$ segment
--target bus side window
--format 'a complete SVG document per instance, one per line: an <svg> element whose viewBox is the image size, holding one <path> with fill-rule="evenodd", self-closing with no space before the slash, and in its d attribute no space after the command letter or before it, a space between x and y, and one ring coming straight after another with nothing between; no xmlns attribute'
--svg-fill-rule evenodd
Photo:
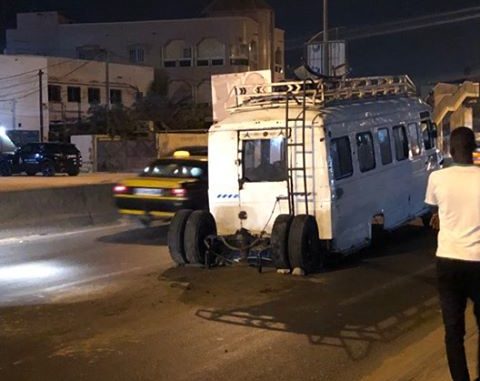
<svg viewBox="0 0 480 381"><path fill-rule="evenodd" d="M331 140L330 145L330 152L332 163L334 176L335 180L337 180L352 176L353 172L352 156L349 137L345 135L345 137L336 138Z"/></svg>
<svg viewBox="0 0 480 381"><path fill-rule="evenodd" d="M411 150L413 156L417 156L421 154L421 139L417 124L418 123L412 123L408 125L408 131L409 139Z"/></svg>
<svg viewBox="0 0 480 381"><path fill-rule="evenodd" d="M424 144L425 149L428 150L434 148L435 144L435 134L433 124L429 121L422 121L420 125L421 132Z"/></svg>
<svg viewBox="0 0 480 381"><path fill-rule="evenodd" d="M386 165L391 164L393 160L391 146L389 130L388 128L380 128L377 132L377 137L380 149L380 150L382 165Z"/></svg>
<svg viewBox="0 0 480 381"><path fill-rule="evenodd" d="M374 169L376 165L375 158L372 133L368 132L356 134L357 150L357 154L359 166L361 172L366 172Z"/></svg>
<svg viewBox="0 0 480 381"><path fill-rule="evenodd" d="M397 126L393 127L393 131L395 148L395 155L397 161L402 161L408 158L409 154L409 150L408 141L405 128L404 126Z"/></svg>

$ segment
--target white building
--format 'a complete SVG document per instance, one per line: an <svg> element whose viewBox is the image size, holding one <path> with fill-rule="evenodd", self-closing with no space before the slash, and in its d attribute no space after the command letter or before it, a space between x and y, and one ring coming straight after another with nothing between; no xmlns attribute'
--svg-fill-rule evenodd
<svg viewBox="0 0 480 381"><path fill-rule="evenodd" d="M48 74L48 61L46 57L28 56L12 56L0 55L0 125L8 130L18 131L24 134L30 134L34 140L39 138L41 124L40 115L40 108L42 108L43 114L44 137L48 136L49 115L48 114L48 84L47 80ZM42 77L42 93L43 97L42 104L40 102L40 74Z"/></svg>
<svg viewBox="0 0 480 381"><path fill-rule="evenodd" d="M273 9L262 0L253 0L245 7L245 2L232 0L226 1L216 0L206 10L206 17L192 19L99 23L72 23L56 12L27 13L17 14L17 29L7 30L6 39L6 54L33 54L102 60L108 59L112 62L146 65L166 70L170 81L169 91L171 97L178 100L188 98L198 103L211 103L210 77L214 74L220 74L270 69L274 75L274 80L283 80L284 64L284 31L275 27L275 17Z"/></svg>
<svg viewBox="0 0 480 381"><path fill-rule="evenodd" d="M120 103L126 106L131 106L139 95L146 93L154 78L154 69L150 67L109 63L107 77L107 65L103 62L63 58L16 55L0 55L0 124L15 135L40 135L41 126L40 119L40 73L42 73L42 90L43 136L44 140L48 139L49 126L55 124L67 125L76 123L87 116L90 108L95 105L105 105L107 101L106 91L109 87L111 104Z"/></svg>

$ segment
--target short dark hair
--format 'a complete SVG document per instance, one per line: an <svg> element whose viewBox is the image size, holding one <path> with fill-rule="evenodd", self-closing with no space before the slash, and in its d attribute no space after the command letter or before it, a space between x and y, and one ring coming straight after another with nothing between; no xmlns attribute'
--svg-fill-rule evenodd
<svg viewBox="0 0 480 381"><path fill-rule="evenodd" d="M465 127L460 127L453 130L450 136L450 149L452 156L454 153L461 154L471 154L476 148L475 135L472 129Z"/></svg>

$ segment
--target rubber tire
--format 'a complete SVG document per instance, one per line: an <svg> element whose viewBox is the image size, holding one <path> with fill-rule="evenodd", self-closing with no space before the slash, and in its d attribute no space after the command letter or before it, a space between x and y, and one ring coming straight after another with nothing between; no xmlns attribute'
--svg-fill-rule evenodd
<svg viewBox="0 0 480 381"><path fill-rule="evenodd" d="M71 171L67 172L68 176L74 177L72 176L78 176L80 172L79 169L78 169Z"/></svg>
<svg viewBox="0 0 480 381"><path fill-rule="evenodd" d="M167 237L167 243L169 250L170 255L172 259L176 264L180 265L184 265L188 263L185 252L184 241L184 237L186 224L188 219L193 211L189 209L184 209L176 212L176 213L170 223L168 232Z"/></svg>
<svg viewBox="0 0 480 381"><path fill-rule="evenodd" d="M206 248L204 242L205 238L210 235L217 235L217 229L215 219L210 212L201 210L197 210L192 213L188 219L185 227L184 244L187 261L191 264L205 264L205 254Z"/></svg>
<svg viewBox="0 0 480 381"><path fill-rule="evenodd" d="M290 229L288 239L288 253L291 267L294 269L299 268L303 269L306 274L312 273L321 263L321 251L319 238L318 227L315 218L309 215L298 215L294 217Z"/></svg>
<svg viewBox="0 0 480 381"><path fill-rule="evenodd" d="M7 177L11 176L13 173L13 171L10 164L8 162L2 161L4 162L0 162L0 176Z"/></svg>
<svg viewBox="0 0 480 381"><path fill-rule="evenodd" d="M46 177L51 177L55 176L55 168L53 163L47 161L42 164L41 169L42 175Z"/></svg>
<svg viewBox="0 0 480 381"><path fill-rule="evenodd" d="M271 237L272 257L272 261L274 266L278 269L291 269L290 262L288 255L288 239L290 227L292 222L294 218L292 215L282 214L277 217L273 225Z"/></svg>
<svg viewBox="0 0 480 381"><path fill-rule="evenodd" d="M37 172L38 171L31 170L27 170L29 171L26 171L27 176L36 176Z"/></svg>

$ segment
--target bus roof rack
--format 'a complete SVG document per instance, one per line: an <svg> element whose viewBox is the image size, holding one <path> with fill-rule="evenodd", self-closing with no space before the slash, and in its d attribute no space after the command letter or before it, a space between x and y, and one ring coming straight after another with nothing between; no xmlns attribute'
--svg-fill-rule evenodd
<svg viewBox="0 0 480 381"><path fill-rule="evenodd" d="M384 76L334 79L330 78L326 79L283 82L255 85L247 85L237 86L233 89L236 100L236 106L233 108L244 106L260 106L266 104L280 103L288 101L295 101L299 104L302 104L304 96L306 104L322 106L329 102L338 100L355 99L391 95L404 95L409 96L416 95L416 86L407 74L397 76Z"/></svg>

